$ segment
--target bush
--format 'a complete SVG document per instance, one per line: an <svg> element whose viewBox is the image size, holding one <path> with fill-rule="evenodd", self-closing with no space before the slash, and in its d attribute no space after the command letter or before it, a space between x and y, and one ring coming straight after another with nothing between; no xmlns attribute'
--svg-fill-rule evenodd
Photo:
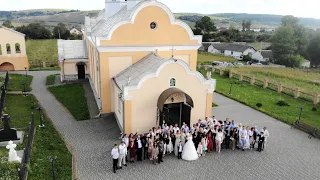
<svg viewBox="0 0 320 180"><path fill-rule="evenodd" d="M318 108L314 107L313 106L312 111L316 112L314 111L317 111L317 109Z"/></svg>
<svg viewBox="0 0 320 180"><path fill-rule="evenodd" d="M259 109L260 107L261 109L262 105L261 103L257 103L256 105Z"/></svg>
<svg viewBox="0 0 320 180"><path fill-rule="evenodd" d="M283 101L278 101L276 104L279 106L290 106L287 102Z"/></svg>

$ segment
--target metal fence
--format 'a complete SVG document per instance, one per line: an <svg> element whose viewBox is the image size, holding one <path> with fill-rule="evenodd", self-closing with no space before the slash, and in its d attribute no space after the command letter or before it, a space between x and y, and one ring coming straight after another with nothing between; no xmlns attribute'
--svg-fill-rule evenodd
<svg viewBox="0 0 320 180"><path fill-rule="evenodd" d="M27 179L28 169L28 165L30 162L31 153L33 140L34 140L35 130L34 114L32 112L31 117L31 121L29 125L29 129L27 138L27 142L24 149L24 153L21 164L18 169L18 173L19 177L20 180L25 180Z"/></svg>

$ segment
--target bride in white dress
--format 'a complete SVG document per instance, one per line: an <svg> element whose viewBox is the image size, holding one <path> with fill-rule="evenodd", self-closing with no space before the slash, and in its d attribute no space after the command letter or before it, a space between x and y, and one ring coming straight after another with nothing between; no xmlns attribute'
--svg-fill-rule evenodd
<svg viewBox="0 0 320 180"><path fill-rule="evenodd" d="M198 159L198 155L196 149L192 140L192 135L187 135L187 140L188 140L185 144L183 148L182 157L182 159L189 161L197 160Z"/></svg>

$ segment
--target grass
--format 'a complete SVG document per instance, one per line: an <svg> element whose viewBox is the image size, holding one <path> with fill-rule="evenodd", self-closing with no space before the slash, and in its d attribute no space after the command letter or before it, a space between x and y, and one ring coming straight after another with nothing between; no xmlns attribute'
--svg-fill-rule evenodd
<svg viewBox="0 0 320 180"><path fill-rule="evenodd" d="M288 123L292 123L298 119L300 109L297 107L301 106L305 106L302 113L301 120L307 123L320 129L320 123L319 119L320 115L320 111L312 111L312 108L315 107L319 110L320 106L318 105L314 105L311 103L290 97L290 96L256 86L252 86L249 84L244 82L240 82L236 80L230 79L227 77L221 76L217 74L213 74L213 78L217 80L216 92L240 102L262 112L282 121ZM291 106L285 106L281 107L276 105L279 100L287 102ZM230 84L232 82L237 83L232 85L232 95L229 94ZM200 72L205 75L207 72L203 69L199 69ZM261 103L263 107L259 108L256 105L257 103Z"/></svg>
<svg viewBox="0 0 320 180"><path fill-rule="evenodd" d="M55 84L56 76L58 75L55 74L47 76L46 81L46 85L51 85Z"/></svg>
<svg viewBox="0 0 320 180"><path fill-rule="evenodd" d="M253 47L257 50L261 50L262 48L262 50L272 45L270 44L272 43L266 42L261 42L263 43L257 42L252 42L247 44Z"/></svg>
<svg viewBox="0 0 320 180"><path fill-rule="evenodd" d="M252 77L253 76L261 80L268 79L269 82L274 84L278 84L280 83L287 87L294 89L294 88L299 87L301 91L311 94L319 93L320 91L320 73L318 73L311 71L303 71L298 69L286 68L276 68L248 67L243 67L239 68L232 68L232 72L239 73Z"/></svg>
<svg viewBox="0 0 320 180"><path fill-rule="evenodd" d="M76 120L86 120L90 118L86 100L85 95L84 89L82 84L69 84L65 85L52 87L47 88L56 98L56 99L66 107Z"/></svg>
<svg viewBox="0 0 320 180"><path fill-rule="evenodd" d="M26 43L27 54L31 68L39 67L40 61L45 62L47 66L58 66L58 55L57 40L51 39L49 40L27 40Z"/></svg>
<svg viewBox="0 0 320 180"><path fill-rule="evenodd" d="M222 55L218 54L214 54L202 52L200 53L198 53L198 63L201 64L210 64L210 66L213 61L228 62L237 62L238 60L232 57Z"/></svg>
<svg viewBox="0 0 320 180"><path fill-rule="evenodd" d="M24 84L26 81L26 92L30 92L32 90L30 85L33 78L33 76L27 75L27 79L25 75L19 74L9 74L9 80L7 90L10 91L24 91Z"/></svg>
<svg viewBox="0 0 320 180"><path fill-rule="evenodd" d="M212 107L218 107L218 105L213 102L212 103Z"/></svg>
<svg viewBox="0 0 320 180"><path fill-rule="evenodd" d="M28 128L28 124L31 119L31 113L34 112L34 115L36 127L36 131L31 156L31 160L29 168L28 179L52 179L51 166L48 159L48 156L57 156L57 160L55 162L55 167L57 170L57 179L72 179L72 158L71 154L68 150L65 143L50 121L45 116L43 122L46 126L42 129L38 128L39 122L39 114L35 108L39 106L37 101L33 95L29 95L25 97L21 95L7 95L6 100L6 107L5 112L11 116L10 125L26 132L27 132ZM17 169L13 169L15 174ZM0 155L1 157L1 150Z"/></svg>
<svg viewBox="0 0 320 180"><path fill-rule="evenodd" d="M58 67L45 67L40 69L39 67L30 68L29 71L53 71L60 70L60 67L56 66Z"/></svg>

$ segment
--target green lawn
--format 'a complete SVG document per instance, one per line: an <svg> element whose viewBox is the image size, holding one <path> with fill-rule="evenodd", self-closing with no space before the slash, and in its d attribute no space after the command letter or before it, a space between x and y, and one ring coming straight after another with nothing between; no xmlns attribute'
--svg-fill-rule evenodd
<svg viewBox="0 0 320 180"><path fill-rule="evenodd" d="M51 85L55 84L56 76L58 75L55 74L53 75L51 75L47 76L46 81L46 85Z"/></svg>
<svg viewBox="0 0 320 180"><path fill-rule="evenodd" d="M39 112L35 108L39 106L37 101L33 95L29 95L25 97L21 95L6 95L6 105L5 113L9 114L12 118L10 123L11 127L17 128L20 130L24 130L27 134L28 128L28 124L31 119L31 113L34 112L34 115L36 127L36 132L32 150L30 166L29 167L28 179L32 180L41 179L52 179L51 166L47 156L57 156L57 159L55 163L55 167L57 170L57 179L72 179L72 158L71 154L68 150L65 143L49 120L45 116L44 121L45 126L42 130L37 126L40 124L39 119ZM11 167L12 171L16 174L16 169ZM0 150L0 157L1 155L1 148ZM22 150L22 147L18 148ZM23 142L26 143L26 140Z"/></svg>
<svg viewBox="0 0 320 180"><path fill-rule="evenodd" d="M231 57L218 54L214 54L201 52L202 53L198 53L198 63L201 64L210 64L210 66L213 61L228 62L237 62L238 60L234 58Z"/></svg>
<svg viewBox="0 0 320 180"><path fill-rule="evenodd" d="M10 91L24 91L24 84L26 81L26 91L29 92L32 90L30 85L33 78L33 76L27 75L27 79L25 75L19 74L9 74L9 80L7 90Z"/></svg>
<svg viewBox="0 0 320 180"><path fill-rule="evenodd" d="M223 77L219 75L214 73L212 78L217 79L217 83L216 92L231 98L251 107L267 114L275 118L288 123L291 123L298 119L300 109L297 107L304 106L301 118L303 121L320 129L320 123L319 119L320 115L320 105L313 105L312 103L301 100L295 99L287 95L278 93L274 91L268 89L264 89L258 86L252 86L249 84L244 82L240 82L236 80L229 79L228 77ZM291 106L282 107L275 105L279 100L287 102ZM232 95L229 95L230 83L235 82L232 87ZM257 103L261 103L262 107L257 109L256 105ZM316 107L319 111L312 111L312 107ZM200 72L204 74L207 72L200 68Z"/></svg>
<svg viewBox="0 0 320 180"><path fill-rule="evenodd" d="M27 54L31 68L34 68L39 67L40 62L46 62L46 65L50 67L53 66L58 66L58 55L57 44L57 40L51 39L49 40L27 40L26 43Z"/></svg>
<svg viewBox="0 0 320 180"><path fill-rule="evenodd" d="M86 100L85 95L84 89L82 84L69 84L65 85L52 87L47 88L56 98L61 103L65 106L74 117L77 120L86 120L90 118Z"/></svg>

